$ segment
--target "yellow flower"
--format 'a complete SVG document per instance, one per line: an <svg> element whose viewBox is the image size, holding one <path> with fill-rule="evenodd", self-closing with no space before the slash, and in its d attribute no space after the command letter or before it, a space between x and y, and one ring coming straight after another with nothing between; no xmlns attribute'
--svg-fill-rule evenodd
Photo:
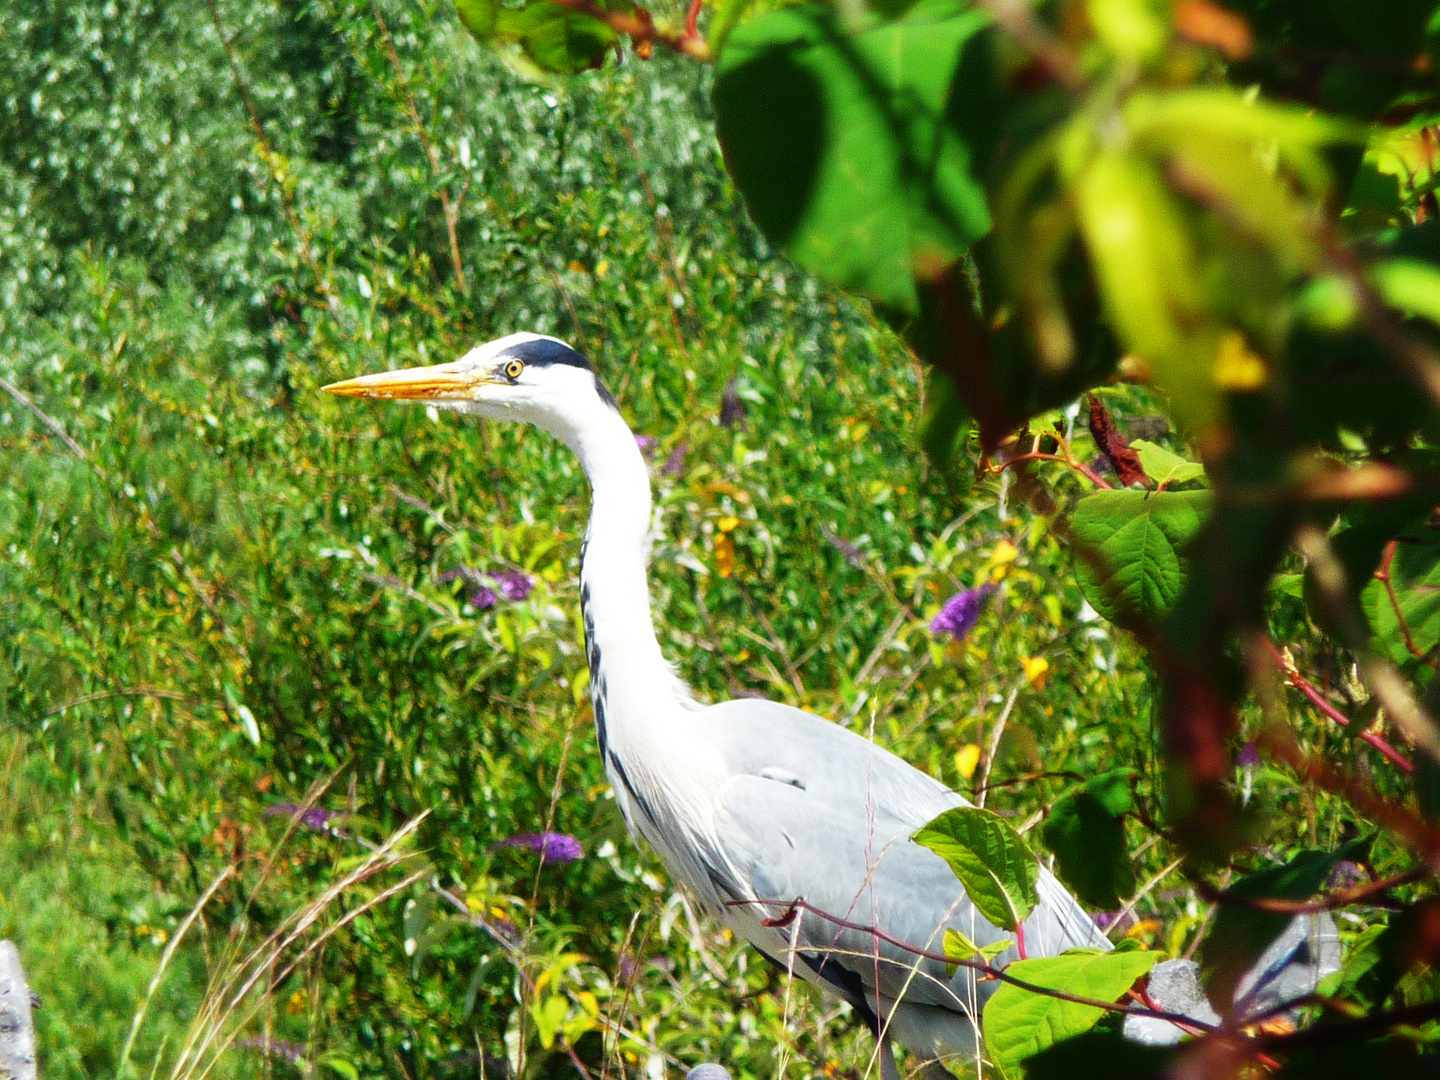
<svg viewBox="0 0 1440 1080"><path fill-rule="evenodd" d="M1018 548L1007 540L1001 540L996 546L987 560L981 572L982 579L988 575L990 581L997 582L1004 578L1010 567L1019 556Z"/></svg>
<svg viewBox="0 0 1440 1080"><path fill-rule="evenodd" d="M719 519L717 523L717 527L721 533L729 533L735 530L741 521L737 517L728 515Z"/></svg>
<svg viewBox="0 0 1440 1080"><path fill-rule="evenodd" d="M1161 927L1160 921L1150 919L1138 922L1126 932L1125 938L1138 939L1158 931Z"/></svg>
<svg viewBox="0 0 1440 1080"><path fill-rule="evenodd" d="M968 780L974 775L980 759L981 751L979 746L972 743L961 748L954 756L954 762L957 770L961 777Z"/></svg>
<svg viewBox="0 0 1440 1080"><path fill-rule="evenodd" d="M733 538L726 532L722 532L716 535L714 543L717 572L721 578L729 578L734 573L735 565L735 552Z"/></svg>
<svg viewBox="0 0 1440 1080"><path fill-rule="evenodd" d="M1249 347L1241 334L1231 331L1221 338L1212 374L1215 385L1224 390L1240 392L1262 389L1269 378L1264 360Z"/></svg>
<svg viewBox="0 0 1440 1080"><path fill-rule="evenodd" d="M609 268L608 260L602 259L596 264L593 275L597 278L602 279L607 276Z"/></svg>
<svg viewBox="0 0 1440 1080"><path fill-rule="evenodd" d="M1021 661L1025 676L1029 684L1036 689L1043 688L1050 666L1047 660L1043 657L1022 657Z"/></svg>

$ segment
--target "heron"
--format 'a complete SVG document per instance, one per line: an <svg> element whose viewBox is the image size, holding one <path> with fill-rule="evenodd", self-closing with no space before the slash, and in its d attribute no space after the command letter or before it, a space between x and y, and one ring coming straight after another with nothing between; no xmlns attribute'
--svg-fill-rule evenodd
<svg viewBox="0 0 1440 1080"><path fill-rule="evenodd" d="M947 863L910 836L946 810L970 804L959 793L846 727L785 704L750 697L706 705L693 694L661 651L647 588L652 497L648 467L632 431L586 356L555 337L519 332L482 345L453 362L361 376L323 388L340 396L417 402L488 419L529 423L557 437L579 457L591 489L591 509L580 558L580 601L597 745L629 832L647 843L700 908L780 967L846 1000L874 1035L882 1080L899 1080L893 1043L912 1051L927 1078L949 1077L944 1062L971 1061L981 1052L979 1016L998 984L932 958L950 927L983 948L1010 936L982 918ZM1027 957L1051 956L1075 947L1109 949L1105 934L1048 870L1040 868L1037 904L1022 926ZM999 966L1020 957L1016 941L992 961Z"/></svg>

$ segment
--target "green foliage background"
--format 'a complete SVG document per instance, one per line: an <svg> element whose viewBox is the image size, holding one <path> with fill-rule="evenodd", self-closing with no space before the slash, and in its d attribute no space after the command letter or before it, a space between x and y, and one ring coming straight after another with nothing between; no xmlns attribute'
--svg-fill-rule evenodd
<svg viewBox="0 0 1440 1080"><path fill-rule="evenodd" d="M626 839L591 744L573 583L586 503L577 463L541 434L327 400L316 388L343 376L454 357L476 342L519 329L558 333L589 353L652 451L663 518L652 583L666 649L703 696L774 696L852 725L962 790L992 770L991 804L1021 825L1082 775L1152 764L1151 686L1132 644L1084 608L1065 549L998 479L978 481L956 517L956 478L931 471L917 448L922 372L892 330L773 251L746 218L714 141L709 70L670 57L614 65L558 84L526 82L471 43L445 3L23 3L0 8L0 371L15 389L0 399L0 883L0 935L17 939L44 1007L37 1015L45 1078L112 1077L162 952L208 883L234 869L166 969L129 1057L129 1075L165 1075L217 976L375 843L424 811L410 864L429 863L425 879L359 917L289 981L266 988L219 1075L474 1076L478 1058L523 1060L530 1076L573 1075L577 1059L612 1076L721 1060L739 1077L864 1069L869 1051L835 1005L786 982L687 912L651 856ZM1274 845L1339 842L1344 812L1261 766L1252 799L1274 813ZM1116 929L1175 955L1194 944L1204 909L1171 878ZM968 643L947 645L926 629L940 602L960 588L1003 582ZM457 570L525 569L538 583L528 600L476 612ZM586 858L550 868L497 841L550 827L582 838ZM1144 388L1103 392L1116 418L1181 451ZM320 786L343 837L261 815ZM991 724L1012 691L1016 702L993 764L962 772L955 755L971 743L988 752ZM438 900L431 879L518 937L509 951ZM1129 823L1140 882L1170 862ZM1356 753L1330 729L1308 725L1312 745ZM735 427L719 423L727 384L746 414ZM374 896L386 880L356 888L334 910ZM601 1044L597 1011L625 1030ZM1094 456L1081 422L1073 445ZM1303 618L1284 594L1280 617Z"/></svg>

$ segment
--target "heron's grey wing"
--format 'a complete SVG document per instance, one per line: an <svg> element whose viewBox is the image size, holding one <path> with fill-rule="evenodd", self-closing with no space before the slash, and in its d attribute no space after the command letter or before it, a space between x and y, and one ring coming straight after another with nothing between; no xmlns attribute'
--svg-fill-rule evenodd
<svg viewBox="0 0 1440 1080"><path fill-rule="evenodd" d="M777 901L762 910L732 916L731 921L766 953L793 948L803 964L827 966L820 974L853 997L891 999L972 1012L994 986L977 987L964 969L949 979L943 962L921 958L915 950L941 953L945 928L958 929L981 946L1007 936L980 916L944 860L908 839L914 830L946 809L966 803L962 797L860 736L805 712L771 702L741 700L706 709L707 732L724 755L733 775L721 795L717 829L733 913L755 900ZM1105 938L1051 875L1042 872L1040 903L1024 925L1028 956L1049 955L1077 945L1105 947ZM761 918L774 916L799 897L806 906L786 928L764 928Z"/></svg>

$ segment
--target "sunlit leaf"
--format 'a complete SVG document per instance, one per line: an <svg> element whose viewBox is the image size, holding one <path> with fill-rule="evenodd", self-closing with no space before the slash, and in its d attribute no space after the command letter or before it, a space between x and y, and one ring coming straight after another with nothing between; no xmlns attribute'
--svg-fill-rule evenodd
<svg viewBox="0 0 1440 1080"><path fill-rule="evenodd" d="M835 12L816 5L800 5L760 15L734 30L719 60L715 96L718 132L730 168L761 231L800 263L829 280L902 312L917 313L916 274L931 275L957 258L990 225L984 192L973 174L973 153L945 113L952 95L988 92L990 42L985 15L948 0L927 0L898 20L851 32Z"/></svg>
<svg viewBox="0 0 1440 1080"><path fill-rule="evenodd" d="M1025 1060L1059 1041L1089 1030L1105 1013L1100 1007L1075 1003L1008 984L1003 984L987 1004L982 1017L986 1051L1004 1076L1014 1080L1026 1077ZM1019 961L1008 966L1007 973L1034 986L1105 1002L1116 1001L1162 957L1158 952L1131 952L1104 953L1076 952L1048 958Z"/></svg>
<svg viewBox="0 0 1440 1080"><path fill-rule="evenodd" d="M962 932L951 928L946 928L943 940L943 949L946 956L955 960L966 961L977 960L988 963L1014 945L1014 940L1010 938L1000 938L985 945L978 945ZM956 970L956 964L947 965L947 973L953 977Z"/></svg>
<svg viewBox="0 0 1440 1080"><path fill-rule="evenodd" d="M1088 602L1107 619L1127 629L1141 630L1156 625L1169 611L1184 584L1187 564L1185 548L1198 532L1212 502L1208 492L1097 491L1078 502L1071 523L1078 547L1075 557L1076 573Z"/></svg>
<svg viewBox="0 0 1440 1080"><path fill-rule="evenodd" d="M1129 445L1137 452L1142 468L1150 479L1161 485L1174 485L1204 479L1206 475L1204 466L1197 462L1190 461L1152 442L1145 440L1136 440Z"/></svg>
<svg viewBox="0 0 1440 1080"><path fill-rule="evenodd" d="M979 808L957 807L940 815L914 834L913 839L942 857L956 874L979 913L996 926L1012 931L1027 917L1037 901L1038 860L1011 826L995 814Z"/></svg>

